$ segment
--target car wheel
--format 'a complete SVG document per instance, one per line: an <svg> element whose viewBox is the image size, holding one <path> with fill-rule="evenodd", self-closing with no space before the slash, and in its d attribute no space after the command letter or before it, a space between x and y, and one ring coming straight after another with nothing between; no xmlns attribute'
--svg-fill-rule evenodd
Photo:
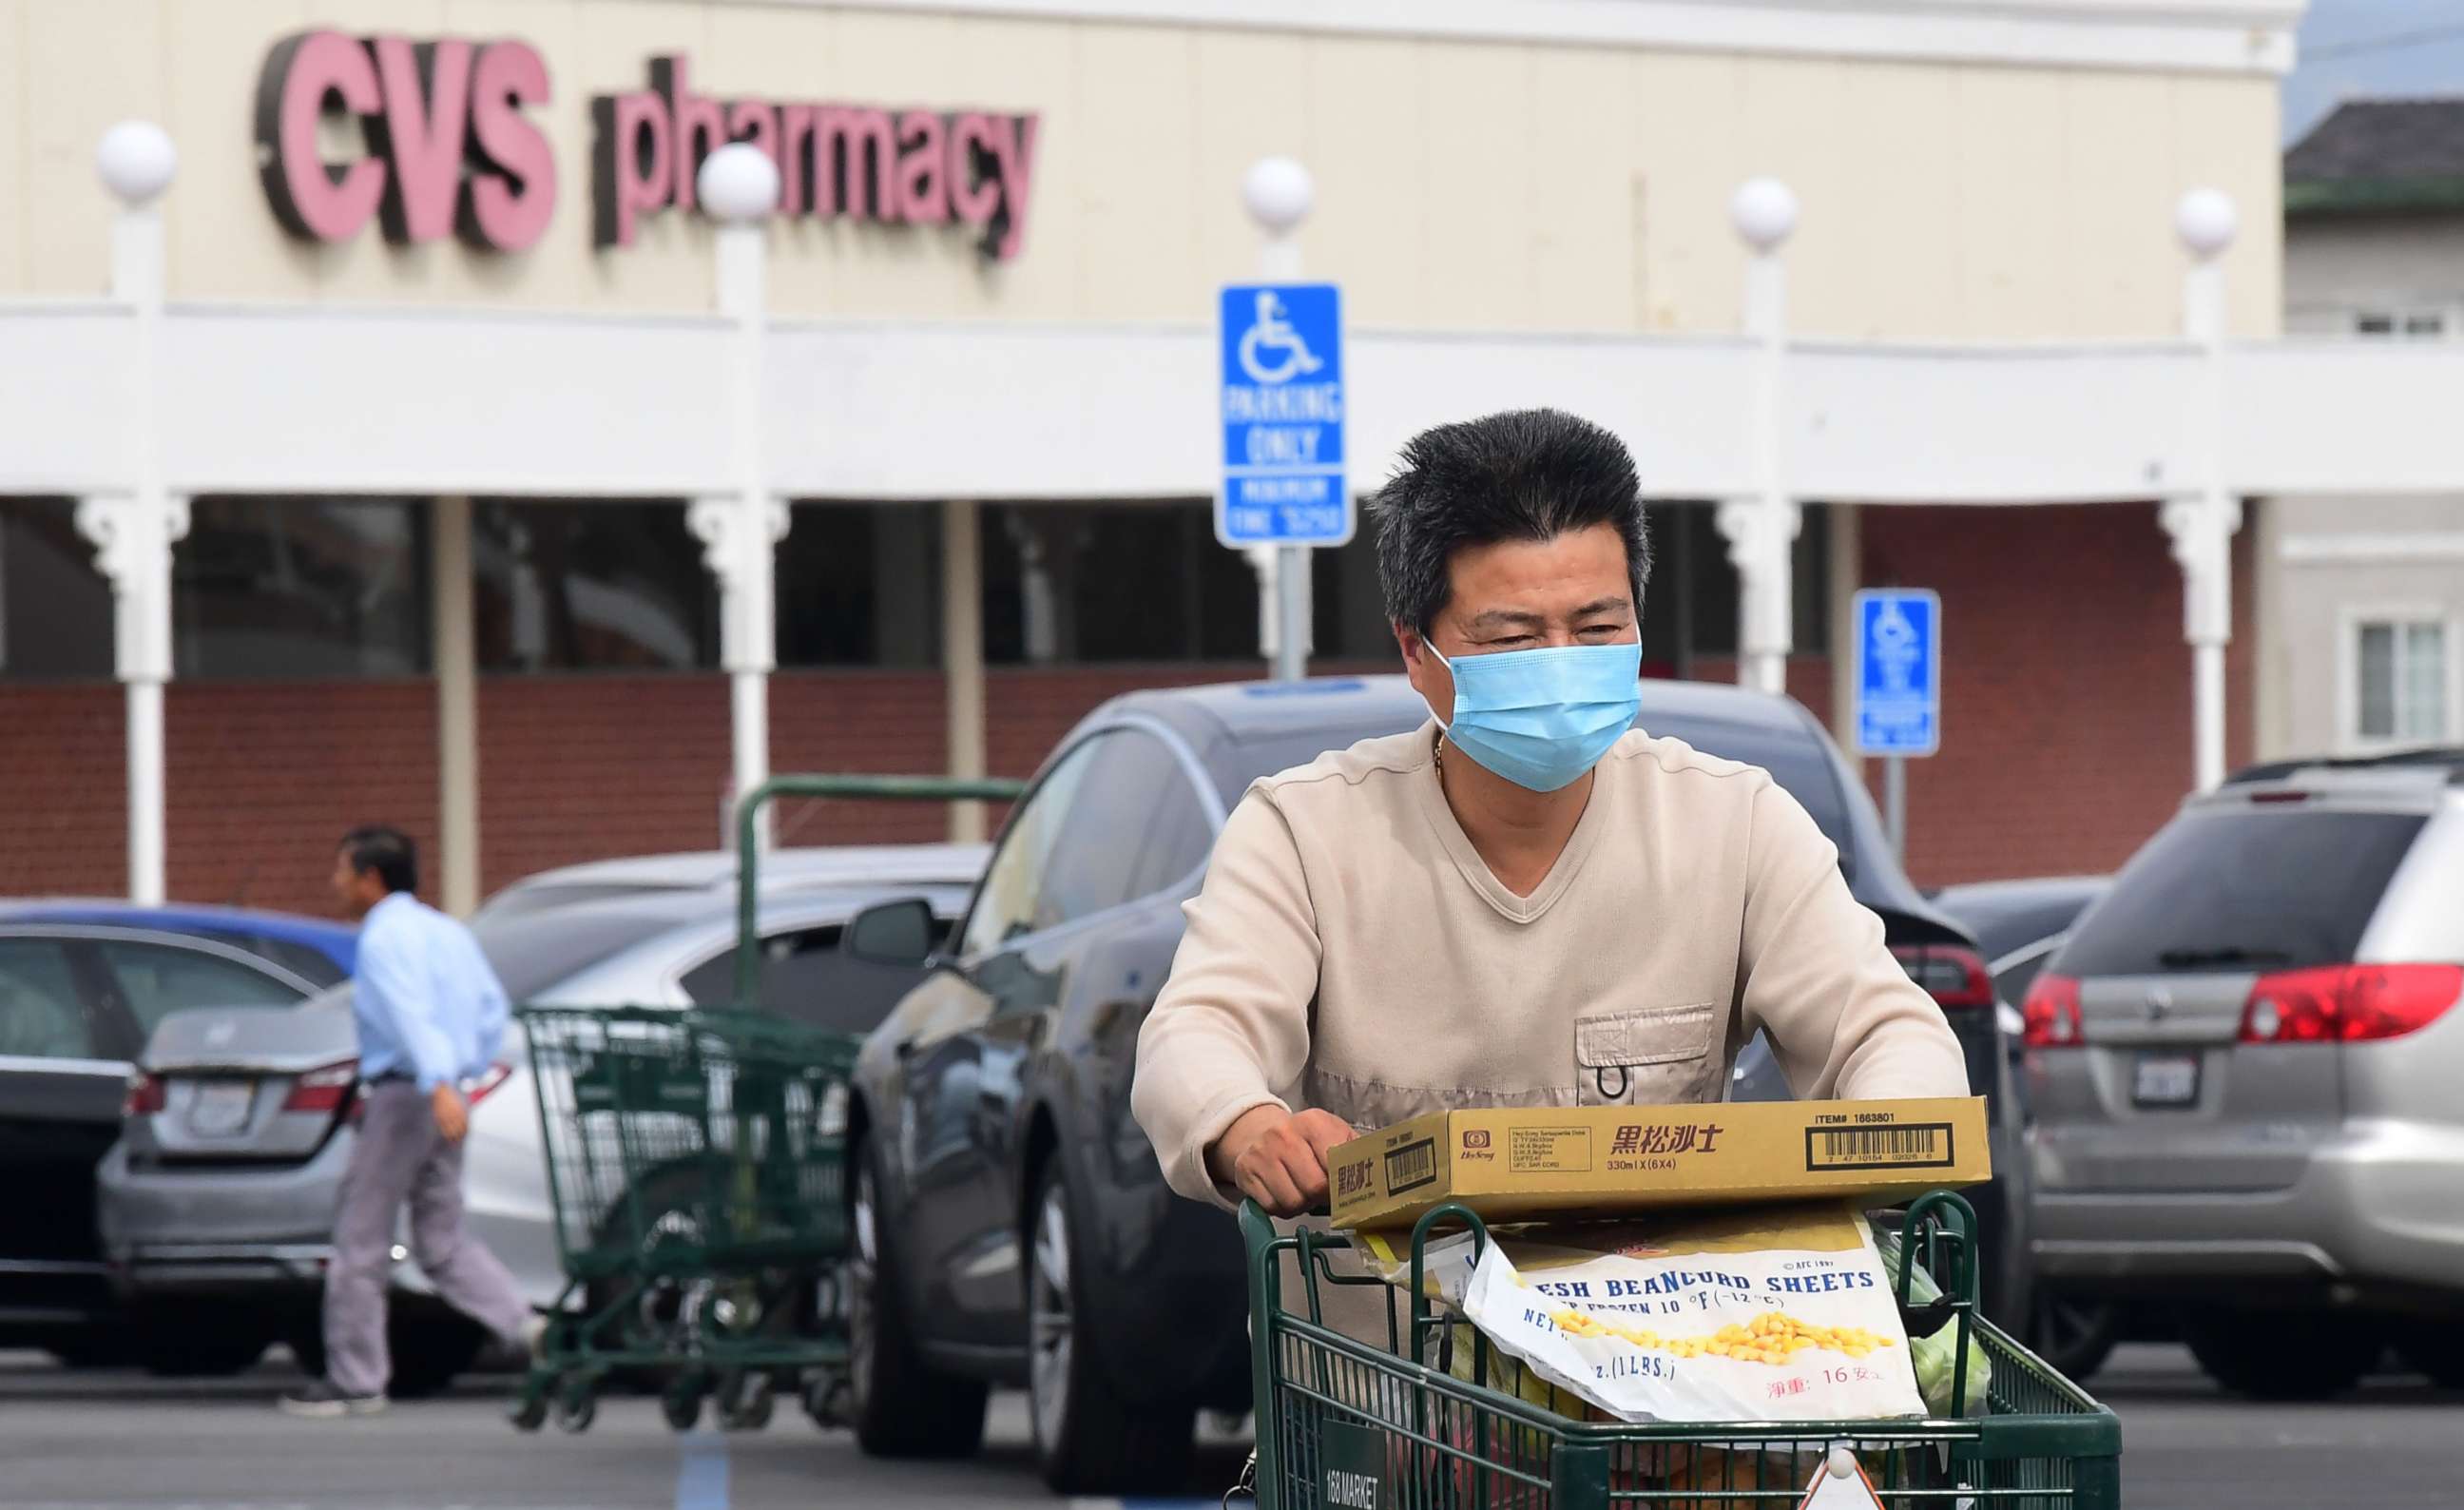
<svg viewBox="0 0 2464 1510"><path fill-rule="evenodd" d="M2027 1337L2028 1346L2057 1372L2077 1383L2085 1381L2102 1366L2121 1339L2123 1316L2120 1306L2107 1301L2066 1295L2039 1285L2034 1299Z"/></svg>
<svg viewBox="0 0 2464 1510"><path fill-rule="evenodd" d="M2373 1318L2329 1312L2258 1313L2213 1311L2184 1317L2185 1340L2203 1369L2223 1388L2251 1398L2273 1401L2321 1401L2345 1392L2376 1366L2386 1350L2386 1333Z"/></svg>
<svg viewBox="0 0 2464 1510"><path fill-rule="evenodd" d="M1194 1458L1195 1410L1187 1406L1140 1407L1124 1400L1106 1376L1095 1349L1080 1337L1078 1321L1086 1312L1085 1265L1081 1262L1065 1178L1056 1160L1039 1181L1027 1232L1027 1262L1030 1412L1039 1468L1053 1490L1071 1495L1126 1495L1168 1492L1183 1487Z"/></svg>
<svg viewBox="0 0 2464 1510"><path fill-rule="evenodd" d="M900 1272L893 1225L883 1217L873 1150L859 1150L852 1210L849 1263L848 1348L853 1424L860 1446L869 1455L897 1458L955 1458L973 1454L982 1443L988 1390L982 1382L935 1372L922 1356L889 1276Z"/></svg>
<svg viewBox="0 0 2464 1510"><path fill-rule="evenodd" d="M2458 1321L2428 1321L2409 1318L2402 1325L2398 1352L2407 1365L2428 1375L2441 1388L2464 1390L2464 1323Z"/></svg>
<svg viewBox="0 0 2464 1510"><path fill-rule="evenodd" d="M450 1388L456 1377L472 1368L487 1340L485 1329L458 1313L418 1308L407 1309L397 1303L388 1316L388 1349L391 1359L391 1374L386 1392L395 1399L414 1399L438 1395Z"/></svg>
<svg viewBox="0 0 2464 1510"><path fill-rule="evenodd" d="M157 1321L147 1325L139 1342L140 1361L146 1371L160 1377L182 1378L226 1377L241 1373L255 1366L273 1343L270 1331L244 1322L219 1325L189 1321Z"/></svg>

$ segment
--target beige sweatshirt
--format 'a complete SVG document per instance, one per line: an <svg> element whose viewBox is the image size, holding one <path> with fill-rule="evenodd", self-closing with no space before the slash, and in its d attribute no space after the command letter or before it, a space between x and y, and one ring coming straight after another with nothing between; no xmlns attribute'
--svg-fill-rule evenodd
<svg viewBox="0 0 2464 1510"><path fill-rule="evenodd" d="M1627 733L1601 762L1586 810L1557 863L1529 899L1497 882L1447 807L1434 770L1435 724L1414 733L1369 741L1254 785L1221 832L1170 978L1141 1033L1132 1103L1174 1189L1197 1199L1227 1200L1204 1168L1204 1151L1243 1111L1266 1103L1329 1110L1365 1131L1427 1111L1457 1106L1661 1103L1722 1099L1736 1052L1762 1028L1798 1097L1873 1099L1969 1095L1963 1056L1938 1008L1887 953L1881 920L1851 898L1831 845L1803 809L1762 769L1706 756L1675 740Z"/></svg>

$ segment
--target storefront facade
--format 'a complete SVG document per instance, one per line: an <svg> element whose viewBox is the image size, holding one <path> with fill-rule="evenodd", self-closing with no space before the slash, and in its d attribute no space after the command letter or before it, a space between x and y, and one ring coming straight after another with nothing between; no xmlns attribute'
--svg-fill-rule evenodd
<svg viewBox="0 0 2464 1510"><path fill-rule="evenodd" d="M1943 591L1953 654L1945 751L1912 781L1911 868L1923 881L2111 865L2167 812L2194 773L2185 571L2219 658L2227 755L2251 748L2249 531L2216 525L2291 455L2227 479L2217 432L2271 429L2258 399L2206 420L2224 342L2265 343L2280 308L2276 93L2299 7L2289 0L2010 0L1951 17L1918 4L1219 4L1212 0L308 5L15 2L0 78L27 107L0 149L0 355L13 443L0 449L1 892L121 892L128 883L128 629L80 506L123 496L186 515L168 554L163 793L172 896L313 906L331 837L353 821L396 820L435 846L455 905L544 864L714 843L737 771L729 677L763 687L770 767L1024 774L1073 719L1117 689L1258 673L1257 577L1211 538L1204 344L1213 287L1255 274L1260 243L1237 186L1258 157L1289 154L1315 177L1305 266L1343 285L1355 342L1355 491L1423 424L1515 403L1559 402L1625 433L1662 510L1645 646L1654 674L1760 679L1834 714L1838 626L1855 587L1903 582ZM123 119L157 122L179 152L160 211L160 316L113 284L128 215L95 178L96 142ZM691 168L727 136L757 144L786 170L759 255L759 314L740 309ZM1367 668L1391 660L1365 538L1313 565L1317 664ZM2217 320L2183 342L2189 268L2173 211L2191 188L2221 189L2240 227L2210 272ZM1759 261L1731 220L1730 194L1756 174L1785 180L1801 209L1793 235ZM791 840L938 836L968 813L850 811L811 816ZM771 633L746 573L777 522Z"/></svg>

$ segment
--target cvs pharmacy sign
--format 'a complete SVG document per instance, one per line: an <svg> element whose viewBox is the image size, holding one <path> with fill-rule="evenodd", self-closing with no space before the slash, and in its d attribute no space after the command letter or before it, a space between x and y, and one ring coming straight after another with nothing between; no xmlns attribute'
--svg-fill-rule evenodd
<svg viewBox="0 0 2464 1510"><path fill-rule="evenodd" d="M275 216L293 234L321 243L349 240L375 219L387 241L409 246L454 235L477 249L517 253L537 244L553 219L560 184L549 136L530 111L552 101L548 70L538 51L522 41L416 40L395 35L355 37L321 29L288 36L268 54L258 83L254 122L260 180ZM969 231L989 258L1014 257L1022 244L1038 121L1034 115L913 109L818 101L715 99L693 90L683 56L652 57L647 88L592 99L592 244L603 251L633 245L641 223L671 209L692 212L700 163L726 142L749 142L781 168L783 215Z"/></svg>

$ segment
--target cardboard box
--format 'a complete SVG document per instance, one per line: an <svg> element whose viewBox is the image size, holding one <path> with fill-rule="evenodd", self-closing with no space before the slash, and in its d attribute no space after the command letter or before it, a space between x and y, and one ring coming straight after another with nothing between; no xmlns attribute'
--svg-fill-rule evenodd
<svg viewBox="0 0 2464 1510"><path fill-rule="evenodd" d="M1929 1189L1977 1185L1991 1176L1984 1099L1959 1099L1455 1110L1413 1119L1338 1146L1331 1156L1332 1225L1342 1229L1405 1226L1438 1204L1459 1200L1487 1219L1519 1219L1553 1213L1607 1214L1642 1208L1792 1200L1834 1195L1905 1198Z"/></svg>

